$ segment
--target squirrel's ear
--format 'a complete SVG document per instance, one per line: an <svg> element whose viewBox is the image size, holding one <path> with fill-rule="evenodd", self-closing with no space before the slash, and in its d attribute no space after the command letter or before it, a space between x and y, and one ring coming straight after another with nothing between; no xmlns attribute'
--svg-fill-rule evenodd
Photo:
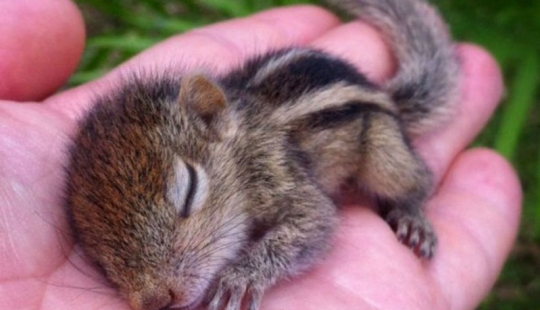
<svg viewBox="0 0 540 310"><path fill-rule="evenodd" d="M225 108L227 103L226 97L221 88L216 84L205 76L198 74L182 77L178 99L180 104L185 104L191 107L202 119L208 126L214 121L215 116Z"/></svg>

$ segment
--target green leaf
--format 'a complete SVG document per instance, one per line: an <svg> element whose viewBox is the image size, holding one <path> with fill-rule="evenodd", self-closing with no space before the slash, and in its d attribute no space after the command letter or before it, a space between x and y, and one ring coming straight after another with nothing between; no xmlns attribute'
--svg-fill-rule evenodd
<svg viewBox="0 0 540 310"><path fill-rule="evenodd" d="M221 0L200 0L201 3L203 3L209 7L216 9L226 14L231 17L236 16L243 16L247 15L252 12L246 4L246 1Z"/></svg>
<svg viewBox="0 0 540 310"><path fill-rule="evenodd" d="M514 158L517 149L518 141L523 129L530 110L534 103L538 85L540 85L540 68L539 57L535 50L529 50L524 55L521 62L518 67L512 86L509 90L510 96L505 107L501 125L495 145L495 148L508 159Z"/></svg>
<svg viewBox="0 0 540 310"><path fill-rule="evenodd" d="M76 73L71 76L69 82L68 80L68 85L79 85L90 81L98 78L102 76L108 72L108 70L100 69L97 70L81 72Z"/></svg>
<svg viewBox="0 0 540 310"><path fill-rule="evenodd" d="M108 48L118 50L122 50L130 52L136 53L154 45L161 40L158 39L132 36L99 36L88 40L88 46L95 48Z"/></svg>

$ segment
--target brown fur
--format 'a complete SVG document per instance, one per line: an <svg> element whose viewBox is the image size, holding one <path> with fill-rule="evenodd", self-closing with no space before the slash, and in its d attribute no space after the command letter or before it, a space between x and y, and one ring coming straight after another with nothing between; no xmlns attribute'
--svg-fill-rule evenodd
<svg viewBox="0 0 540 310"><path fill-rule="evenodd" d="M417 133L448 107L450 97L455 91L456 63L450 48L451 44L437 16L425 17L425 3L418 0L343 0L346 6L363 9L358 14L379 27L394 49L401 66L396 76L387 84L377 87L347 62L316 50L301 48L284 49L256 57L222 77L209 77L197 74L181 78L169 73L128 79L111 95L100 98L82 122L70 150L71 158L67 172L66 204L76 238L89 258L101 268L107 278L136 310L157 310L175 307L192 308L204 302L210 310L239 310L243 300L249 310L256 310L265 290L283 278L302 272L314 264L329 247L328 241L337 223L337 209L331 197L339 196L340 185L352 180L379 200L382 214L402 242L422 257L431 258L438 239L421 211L432 187L431 174L409 144L410 134ZM438 54L434 61L425 61L431 53Z"/></svg>

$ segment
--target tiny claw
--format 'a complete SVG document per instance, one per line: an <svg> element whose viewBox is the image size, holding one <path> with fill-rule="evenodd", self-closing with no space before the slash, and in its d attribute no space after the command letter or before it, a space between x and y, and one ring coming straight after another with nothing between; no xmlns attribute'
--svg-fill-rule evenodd
<svg viewBox="0 0 540 310"><path fill-rule="evenodd" d="M412 249L415 254L420 257L429 259L433 257L437 241L436 235L428 221L421 215L408 214L401 210L395 209L387 215L386 220L394 230L398 240L411 249Z"/></svg>
<svg viewBox="0 0 540 310"><path fill-rule="evenodd" d="M432 258L432 252L429 248L423 247L419 250L419 256L423 258L429 259Z"/></svg>
<svg viewBox="0 0 540 310"><path fill-rule="evenodd" d="M397 227L396 235L397 235L399 241L405 243L405 241L407 238L409 233L409 229L408 225L401 223L399 223Z"/></svg>
<svg viewBox="0 0 540 310"><path fill-rule="evenodd" d="M247 310L258 310L259 308L262 297L262 292L261 290L250 287L249 289L248 287L247 304Z"/></svg>
<svg viewBox="0 0 540 310"><path fill-rule="evenodd" d="M410 237L409 238L408 244L410 248L415 248L419 245L420 241L420 233L417 229L413 230Z"/></svg>
<svg viewBox="0 0 540 310"><path fill-rule="evenodd" d="M436 245L436 241L435 237L429 238L429 241L426 236L425 239L423 243L422 243L419 251L419 255L424 258L429 259L433 257L435 251Z"/></svg>
<svg viewBox="0 0 540 310"><path fill-rule="evenodd" d="M225 309L228 310L240 310L243 296L243 291L237 290L239 289L235 289L230 293L230 297L229 300Z"/></svg>
<svg viewBox="0 0 540 310"><path fill-rule="evenodd" d="M223 308L224 304L224 294L222 289L221 284L220 284L213 294L208 304L208 310L219 310Z"/></svg>

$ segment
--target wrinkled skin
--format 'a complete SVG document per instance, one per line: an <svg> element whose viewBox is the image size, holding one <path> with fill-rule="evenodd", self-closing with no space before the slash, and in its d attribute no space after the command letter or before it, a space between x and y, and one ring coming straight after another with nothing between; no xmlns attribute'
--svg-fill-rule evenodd
<svg viewBox="0 0 540 310"><path fill-rule="evenodd" d="M76 8L68 0L20 0L0 2L0 70L0 188L0 304L7 309L127 309L127 305L117 296L77 253L70 240L61 202L62 168L65 164L64 150L77 118L89 104L94 94L104 92L119 79L121 73L143 68L165 68L172 64L182 67L205 63L223 71L255 52L296 44L315 46L345 57L378 81L385 80L393 70L392 58L375 30L358 22L342 25L335 16L319 8L302 6L271 10L243 19L234 20L203 28L168 40L146 51L100 80L47 97L68 78L81 54L84 36L81 18ZM439 235L440 245L434 259L429 262L420 261L409 249L399 243L387 224L368 207L346 206L342 213L343 221L333 243L334 248L324 261L309 273L271 289L263 299L263 309L472 309L478 304L493 284L512 246L518 227L521 197L520 187L514 171L498 154L486 149L464 150L466 146L485 124L500 99L502 88L501 75L492 58L480 48L466 44L459 47L464 72L459 114L446 128L414 142L434 171L439 185L437 193L428 203L427 214Z"/></svg>

